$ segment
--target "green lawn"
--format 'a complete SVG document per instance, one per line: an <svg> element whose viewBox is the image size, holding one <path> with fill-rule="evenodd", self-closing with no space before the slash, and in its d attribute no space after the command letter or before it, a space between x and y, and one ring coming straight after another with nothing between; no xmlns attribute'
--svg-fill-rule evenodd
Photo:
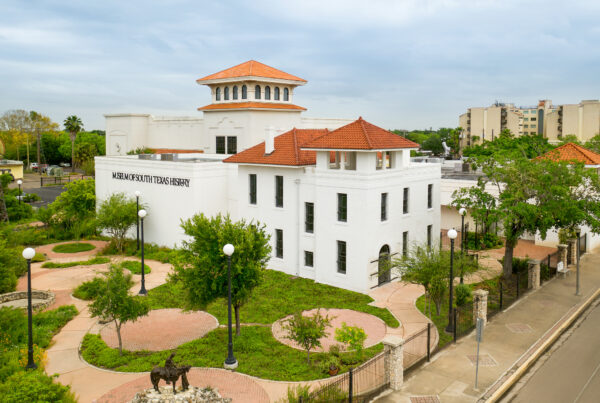
<svg viewBox="0 0 600 403"><path fill-rule="evenodd" d="M325 354L319 353L311 353L311 366L307 365L305 352L294 349L279 342L272 335L270 327L258 326L243 326L241 336L234 338L234 354L239 363L238 372L262 378L283 381L305 381L328 377L318 364ZM86 334L81 347L83 359L96 366L126 372L150 371L154 366L162 365L171 352L177 352L174 361L179 365L190 365L200 367L208 367L223 368L223 362L227 355L227 328L220 328L212 331L202 338L184 344L175 349L158 352L141 351L137 352L124 351L123 356L119 356L118 349L109 348L98 335ZM363 362L382 351L383 346L379 344L364 350ZM342 353L342 361L351 362L353 367L360 364L354 360L354 353ZM341 366L341 372L346 372L350 366L346 364Z"/></svg>
<svg viewBox="0 0 600 403"><path fill-rule="evenodd" d="M58 253L76 253L80 252L89 251L95 249L95 246L91 244L83 242L77 242L73 243L62 244L58 245L53 248L52 251Z"/></svg>
<svg viewBox="0 0 600 403"><path fill-rule="evenodd" d="M128 270L133 274L140 274L141 276L141 262L137 261L131 261L127 260L129 261L123 261L117 265L120 267ZM144 270L145 274L149 274L151 271L150 267L148 265L144 264Z"/></svg>
<svg viewBox="0 0 600 403"><path fill-rule="evenodd" d="M296 312L318 308L331 308L350 309L371 314L380 318L389 326L398 327L399 323L388 310L367 305L374 300L367 295L314 282L313 280L291 276L284 273L272 270L265 270L263 283L253 291L248 301L240 310L240 319L242 323L253 323L270 324L286 316ZM161 286L149 291L148 300L152 309L169 308L187 308L185 292L180 285L169 282ZM203 309L217 317L220 323L227 323L227 306L224 299L218 299Z"/></svg>
<svg viewBox="0 0 600 403"><path fill-rule="evenodd" d="M77 266L82 266L102 264L109 263L111 259L104 257L95 257L85 261L79 261L62 263L50 262L46 262L42 264L42 268L67 268Z"/></svg>

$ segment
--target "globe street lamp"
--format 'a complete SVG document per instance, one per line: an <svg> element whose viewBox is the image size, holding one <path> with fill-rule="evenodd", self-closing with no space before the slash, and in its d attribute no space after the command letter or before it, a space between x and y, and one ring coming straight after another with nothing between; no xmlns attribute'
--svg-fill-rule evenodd
<svg viewBox="0 0 600 403"><path fill-rule="evenodd" d="M144 260L144 228L143 226L144 218L147 214L146 210L143 209L138 211L138 217L140 218L141 228L141 288L138 295L143 296L147 296L147 291L145 288L145 274L144 265L145 267Z"/></svg>
<svg viewBox="0 0 600 403"><path fill-rule="evenodd" d="M139 216L139 198L141 194L141 192L139 191L135 191L136 203L136 214L138 214L136 218L136 225L137 237L136 235L137 243L137 247L136 251L139 250L140 246L140 229L139 222L140 224Z"/></svg>
<svg viewBox="0 0 600 403"><path fill-rule="evenodd" d="M233 354L232 333L232 320L231 297L231 256L234 251L234 246L231 244L226 244L223 248L223 253L227 256L228 262L228 356L223 364L226 369L233 369L237 368L238 364L236 359Z"/></svg>
<svg viewBox="0 0 600 403"><path fill-rule="evenodd" d="M31 261L35 255L35 250L32 248L27 248L23 250L22 255L27 261L28 270L27 274L28 284L28 362L25 369L36 369L37 365L34 363L33 354L33 346L32 323L32 306L31 283Z"/></svg>
<svg viewBox="0 0 600 403"><path fill-rule="evenodd" d="M448 325L445 332L451 333L454 331L453 314L453 282L454 278L453 269L454 242L457 236L457 231L453 229L450 229L447 234L449 239L451 243L450 266L449 294L449 310Z"/></svg>
<svg viewBox="0 0 600 403"><path fill-rule="evenodd" d="M467 237L465 231L464 219L466 214L466 210L465 208L461 208L459 209L459 213L461 216L461 255L464 255L465 250L465 246L464 245L467 239ZM460 283L463 284L463 274L462 267L461 265L460 279Z"/></svg>
<svg viewBox="0 0 600 403"><path fill-rule="evenodd" d="M18 200L19 198L19 204L21 204L22 194L21 187L22 183L23 183L21 179L20 178L17 182L19 190L19 195Z"/></svg>

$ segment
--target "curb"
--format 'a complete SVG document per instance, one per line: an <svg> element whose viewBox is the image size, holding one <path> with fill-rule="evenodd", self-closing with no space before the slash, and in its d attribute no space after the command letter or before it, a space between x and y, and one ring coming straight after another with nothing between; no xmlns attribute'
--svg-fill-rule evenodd
<svg viewBox="0 0 600 403"><path fill-rule="evenodd" d="M499 401L505 394L523 375L554 343L592 303L596 299L600 296L600 289L598 289L567 318L561 318L559 322L563 321L559 326L536 350L531 353L524 363L515 370L489 397L486 397L487 391L477 400L480 402L493 403ZM494 384L487 390L489 391L496 385ZM513 365L507 372L513 371Z"/></svg>

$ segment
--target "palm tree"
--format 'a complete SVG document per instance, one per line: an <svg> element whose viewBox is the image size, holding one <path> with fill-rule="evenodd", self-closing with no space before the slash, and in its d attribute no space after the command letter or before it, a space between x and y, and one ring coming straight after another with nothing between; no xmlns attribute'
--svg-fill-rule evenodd
<svg viewBox="0 0 600 403"><path fill-rule="evenodd" d="M74 144L77 134L83 130L83 124L80 118L75 115L71 115L65 119L63 123L65 128L69 133L72 145L72 153L71 168L71 172L74 172Z"/></svg>

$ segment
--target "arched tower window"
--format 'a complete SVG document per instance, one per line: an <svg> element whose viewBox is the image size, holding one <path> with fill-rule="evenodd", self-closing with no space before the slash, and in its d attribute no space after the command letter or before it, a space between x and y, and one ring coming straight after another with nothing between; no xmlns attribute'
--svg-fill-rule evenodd
<svg viewBox="0 0 600 403"><path fill-rule="evenodd" d="M245 85L242 86L242 90L241 93L242 91L241 98L243 99L247 99L247 86Z"/></svg>
<svg viewBox="0 0 600 403"><path fill-rule="evenodd" d="M274 100L280 100L280 89L279 87L275 87L274 90Z"/></svg>
<svg viewBox="0 0 600 403"><path fill-rule="evenodd" d="M229 87L225 87L224 90L224 100L229 100Z"/></svg>
<svg viewBox="0 0 600 403"><path fill-rule="evenodd" d="M235 86L233 88L233 99L236 100L238 99L238 88L239 87Z"/></svg>
<svg viewBox="0 0 600 403"><path fill-rule="evenodd" d="M265 100L270 100L271 98L271 91L270 86L266 86L265 89Z"/></svg>
<svg viewBox="0 0 600 403"><path fill-rule="evenodd" d="M289 90L288 88L284 88L283 95L283 100L285 101L289 101Z"/></svg>
<svg viewBox="0 0 600 403"><path fill-rule="evenodd" d="M216 101L220 101L221 99L221 88L219 87L217 87L215 91L215 97Z"/></svg>
<svg viewBox="0 0 600 403"><path fill-rule="evenodd" d="M255 99L261 99L261 89L260 85L256 85L255 88Z"/></svg>
<svg viewBox="0 0 600 403"><path fill-rule="evenodd" d="M383 245L379 252L378 267L378 285L389 282L391 279L391 272L390 249L387 244Z"/></svg>

